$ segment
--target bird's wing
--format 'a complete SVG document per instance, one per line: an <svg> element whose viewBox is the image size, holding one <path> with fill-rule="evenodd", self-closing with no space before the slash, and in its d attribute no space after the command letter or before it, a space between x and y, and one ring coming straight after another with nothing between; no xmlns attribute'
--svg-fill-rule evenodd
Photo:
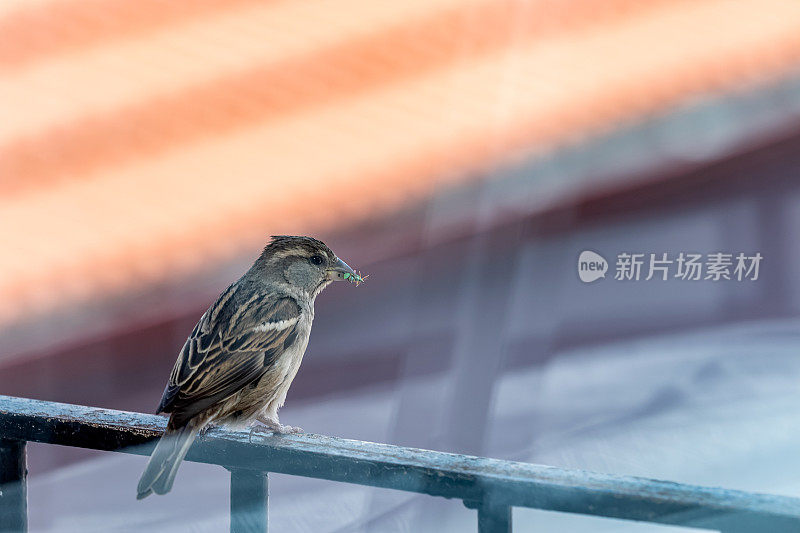
<svg viewBox="0 0 800 533"><path fill-rule="evenodd" d="M223 400L262 376L265 371L283 351L293 343L297 335L296 327L301 315L301 308L292 297L255 292L244 302L234 294L238 287L233 286L224 292L200 320L187 340L174 367L157 412L170 412L181 421L185 421L218 402Z"/></svg>

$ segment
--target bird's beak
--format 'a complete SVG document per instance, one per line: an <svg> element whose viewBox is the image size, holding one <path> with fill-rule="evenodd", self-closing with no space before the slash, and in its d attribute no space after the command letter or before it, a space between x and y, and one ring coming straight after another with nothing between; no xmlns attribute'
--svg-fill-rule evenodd
<svg viewBox="0 0 800 533"><path fill-rule="evenodd" d="M341 259L337 258L336 264L333 268L329 269L332 276L331 279L335 281L339 281L347 279L344 274L350 275L347 277L352 277L356 276L355 271Z"/></svg>

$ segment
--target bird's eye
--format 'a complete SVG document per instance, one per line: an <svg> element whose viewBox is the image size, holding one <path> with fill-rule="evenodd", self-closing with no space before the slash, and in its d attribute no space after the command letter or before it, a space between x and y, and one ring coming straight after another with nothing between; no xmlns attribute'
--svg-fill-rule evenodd
<svg viewBox="0 0 800 533"><path fill-rule="evenodd" d="M315 255L310 258L310 261L315 265L320 265L324 262L323 258L319 255Z"/></svg>

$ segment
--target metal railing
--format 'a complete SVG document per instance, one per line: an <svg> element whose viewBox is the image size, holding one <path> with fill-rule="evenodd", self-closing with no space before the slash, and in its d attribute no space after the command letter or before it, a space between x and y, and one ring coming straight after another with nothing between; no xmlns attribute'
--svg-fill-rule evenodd
<svg viewBox="0 0 800 533"><path fill-rule="evenodd" d="M745 531L778 533L800 531L800 499L573 470L313 435L272 436L258 435L251 439L249 432L212 428L195 442L186 460L222 465L231 472L231 532L267 530L268 472L288 474L399 490L462 500L468 507L477 509L479 533L511 532L511 510L513 506L740 533ZM0 529L7 531L27 530L26 441L147 455L166 426L165 417L12 397L0 396ZM131 479L131 499L137 480Z"/></svg>

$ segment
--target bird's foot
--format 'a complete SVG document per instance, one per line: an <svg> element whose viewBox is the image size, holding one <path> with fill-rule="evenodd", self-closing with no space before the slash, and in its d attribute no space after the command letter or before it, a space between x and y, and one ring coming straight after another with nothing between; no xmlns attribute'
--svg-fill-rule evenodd
<svg viewBox="0 0 800 533"><path fill-rule="evenodd" d="M284 425L280 425L275 431L281 434L298 434L303 433L303 429L297 426Z"/></svg>
<svg viewBox="0 0 800 533"><path fill-rule="evenodd" d="M251 425L250 434L250 441L254 433L288 434L296 434L303 433L302 428L288 425L283 425L277 420L269 418L259 418L256 420L262 424Z"/></svg>

